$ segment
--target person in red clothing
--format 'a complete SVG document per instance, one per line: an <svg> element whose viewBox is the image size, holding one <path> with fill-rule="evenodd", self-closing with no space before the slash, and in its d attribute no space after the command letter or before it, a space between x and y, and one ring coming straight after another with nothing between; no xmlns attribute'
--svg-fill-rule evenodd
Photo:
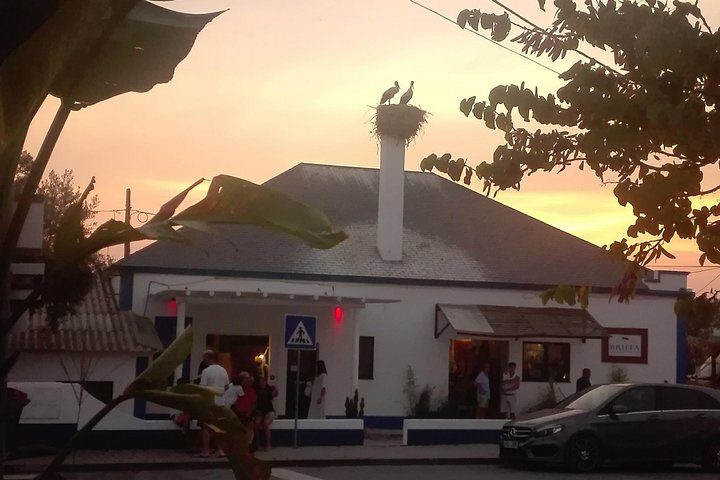
<svg viewBox="0 0 720 480"><path fill-rule="evenodd" d="M245 426L251 430L251 451L254 451L255 447L254 420L253 416L256 408L257 398L257 394L253 386L254 379L248 372L242 371L238 376L240 380L243 393L241 396L238 396L231 408L240 419Z"/></svg>
<svg viewBox="0 0 720 480"><path fill-rule="evenodd" d="M244 371L239 373L242 389L244 393L243 395L238 397L233 406L233 409L237 415L244 419L252 419L255 411L257 400L257 394L253 386L253 378L248 372Z"/></svg>

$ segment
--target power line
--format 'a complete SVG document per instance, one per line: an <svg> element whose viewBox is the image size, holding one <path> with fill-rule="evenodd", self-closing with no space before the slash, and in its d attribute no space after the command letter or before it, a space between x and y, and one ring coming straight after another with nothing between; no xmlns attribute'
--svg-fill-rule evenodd
<svg viewBox="0 0 720 480"><path fill-rule="evenodd" d="M521 53L511 49L500 43L474 30L463 28L465 30L476 35L481 38L507 51L533 63L559 76L561 73L554 69ZM436 15L457 26L459 26L456 21L433 9L422 4L415 0L408 0L412 3Z"/></svg>
<svg viewBox="0 0 720 480"><path fill-rule="evenodd" d="M124 207L123 209L111 209L97 210L93 210L93 212L98 213L120 213L125 212L125 211ZM150 212L134 209L131 210L132 213L140 213L148 215L155 215L155 213L154 212Z"/></svg>
<svg viewBox="0 0 720 480"><path fill-rule="evenodd" d="M700 293L713 283L720 278L720 274L719 274L716 276L709 282L698 291L698 293Z"/></svg>

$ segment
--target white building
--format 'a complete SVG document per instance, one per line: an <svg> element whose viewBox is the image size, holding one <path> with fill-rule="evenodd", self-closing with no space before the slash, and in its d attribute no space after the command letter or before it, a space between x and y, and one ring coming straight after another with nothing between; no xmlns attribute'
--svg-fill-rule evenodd
<svg viewBox="0 0 720 480"><path fill-rule="evenodd" d="M97 276L89 293L76 308L76 312L61 320L56 331L51 330L42 309L24 314L9 334L9 350L21 352L18 360L9 373L8 382L38 383L55 382L82 385L88 394L103 402L107 402L121 393L136 376L138 360L142 363L163 347L151 321L132 312L119 310L110 284L101 277ZM126 403L117 408L132 413L132 404ZM27 391L32 401L41 402L40 396ZM77 396L81 390L76 388Z"/></svg>
<svg viewBox="0 0 720 480"><path fill-rule="evenodd" d="M289 375L296 358L284 348L284 318L287 313L317 316L319 352L302 354L302 378L311 378L316 357L327 363L328 416L344 416L344 400L357 388L365 401L366 426L398 426L406 413L404 389L407 366L412 367L420 386L430 385L438 401L447 398L455 416L473 415L474 379L482 362L491 362L496 410L499 375L509 361L516 362L523 381L517 402L522 409L534 405L547 387L549 374L555 377L558 395L571 394L584 367L592 369L592 383L610 382L613 366L621 366L631 381L675 382L685 377L685 331L672 306L686 286L686 273L650 272L629 304L608 302L609 292L621 279L625 265L611 260L600 248L434 174L403 171L404 149L383 139L381 170L301 163L264 184L324 211L350 238L331 250L316 250L291 237L250 226L222 226L224 238L191 232L195 246L159 241L120 261L120 306L154 319L164 343L190 323L196 334L189 367L176 375L196 374L204 348L218 349L222 363L232 372L250 369L256 356L265 352L269 376L281 391L275 405L280 415L293 413L295 375ZM557 284L593 286L589 310L556 305L543 306L538 293ZM163 412L138 405L136 415L150 417Z"/></svg>

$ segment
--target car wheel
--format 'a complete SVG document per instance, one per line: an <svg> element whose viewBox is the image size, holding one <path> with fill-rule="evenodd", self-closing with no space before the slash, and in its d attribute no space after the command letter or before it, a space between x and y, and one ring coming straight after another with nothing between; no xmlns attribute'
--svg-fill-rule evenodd
<svg viewBox="0 0 720 480"><path fill-rule="evenodd" d="M566 447L566 464L570 469L581 472L591 472L597 469L601 466L602 462L601 446L597 439L588 435L581 435L570 440Z"/></svg>
<svg viewBox="0 0 720 480"><path fill-rule="evenodd" d="M702 465L705 470L712 472L720 472L720 438L716 438L709 444L703 459Z"/></svg>

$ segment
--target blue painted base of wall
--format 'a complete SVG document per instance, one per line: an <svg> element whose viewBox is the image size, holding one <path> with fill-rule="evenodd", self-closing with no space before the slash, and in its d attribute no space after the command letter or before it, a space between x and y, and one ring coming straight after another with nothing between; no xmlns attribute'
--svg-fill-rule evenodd
<svg viewBox="0 0 720 480"><path fill-rule="evenodd" d="M185 441L182 432L178 430L99 430L89 432L80 448L93 450L114 449L159 449L166 448L170 449L183 448ZM23 424L18 426L16 433L11 441L11 449L32 446L46 446L59 448L65 444L75 432L76 428L75 424Z"/></svg>
<svg viewBox="0 0 720 480"><path fill-rule="evenodd" d="M59 447L65 444L76 431L76 424L22 424L17 426L14 435L8 438L9 450L12 451L20 447L37 446Z"/></svg>
<svg viewBox="0 0 720 480"><path fill-rule="evenodd" d="M450 430L430 429L426 430L418 429L412 429L407 431L407 445L430 445L453 444L471 444L480 443L499 444L501 437L501 432L497 430Z"/></svg>
<svg viewBox="0 0 720 480"><path fill-rule="evenodd" d="M405 417L393 416L364 416L364 423L366 428L381 429L393 429L402 430Z"/></svg>
<svg viewBox="0 0 720 480"><path fill-rule="evenodd" d="M181 449L185 447L186 441L179 429L177 430L101 430L89 432L81 448L93 450L116 449ZM34 446L46 446L59 448L65 444L75 432L75 424L24 424L19 426L14 437L10 442L11 450L21 447ZM330 446L363 445L364 439L364 430L341 430L337 429L319 430L313 430L307 429L298 431L298 445L303 446ZM272 444L276 446L293 446L293 430L272 430Z"/></svg>
<svg viewBox="0 0 720 480"><path fill-rule="evenodd" d="M364 439L364 430L340 430L336 429L330 430L307 430L298 430L298 446L334 446L363 445ZM272 446L293 446L294 434L294 430L286 430L272 430Z"/></svg>

